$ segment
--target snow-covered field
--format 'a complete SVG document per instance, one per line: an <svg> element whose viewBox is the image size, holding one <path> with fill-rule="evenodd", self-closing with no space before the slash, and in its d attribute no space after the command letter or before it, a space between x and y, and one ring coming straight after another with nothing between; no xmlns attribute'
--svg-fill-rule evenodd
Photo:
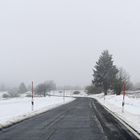
<svg viewBox="0 0 140 140"><path fill-rule="evenodd" d="M103 92L102 94L92 95L89 97L95 98L103 105L109 109L111 111L117 116L122 119L131 126L139 133L140 133L140 98L134 98L128 95L126 95L125 100L124 113L122 110L122 106L123 96L121 95L118 96L114 95L108 95L105 97L105 101L104 99Z"/></svg>
<svg viewBox="0 0 140 140"><path fill-rule="evenodd" d="M33 116L40 113L44 112L53 108L72 101L74 100L74 98L68 97L65 98L65 101L62 97L48 96L50 97L46 96L48 97L35 97L34 100L34 111L32 111L31 100L31 98L27 97L23 97L1 100L0 101L0 128L10 125L16 122L18 122L22 120Z"/></svg>
<svg viewBox="0 0 140 140"><path fill-rule="evenodd" d="M22 96L22 97L8 99L4 99L0 98L0 128L10 125L16 122L18 122L24 119L29 118L36 115L51 109L59 106L66 103L73 101L75 98L72 97L88 97L95 98L102 104L115 114L117 116L133 127L134 129L140 133L140 100L139 96L135 96L139 94L140 93L131 93L125 97L125 103L124 112L122 112L122 104L123 96L121 95L118 96L114 95L107 95L104 100L103 92L102 94L100 94L87 96L87 94L82 90L81 89L80 94L74 96L73 91L68 90L70 91L61 91L51 92L50 95L54 95L55 96L39 97L35 97L34 102L35 102L34 107L34 111L32 111L31 100L31 98ZM63 98L64 95L68 97ZM3 94L1 93L0 93L1 96Z"/></svg>

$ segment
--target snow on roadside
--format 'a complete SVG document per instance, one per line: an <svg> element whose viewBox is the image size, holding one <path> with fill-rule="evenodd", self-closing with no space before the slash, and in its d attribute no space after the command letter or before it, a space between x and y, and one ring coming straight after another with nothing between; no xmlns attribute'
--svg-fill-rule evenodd
<svg viewBox="0 0 140 140"><path fill-rule="evenodd" d="M127 96L125 98L125 103L124 114L122 111L122 104L123 96L121 95L118 96L114 95L107 95L104 101L104 97L103 92L102 94L94 95L89 96L96 99L99 101L99 102L110 110L116 115L120 118L122 119L131 126L138 132L140 133L140 98L131 98Z"/></svg>
<svg viewBox="0 0 140 140"><path fill-rule="evenodd" d="M65 103L62 97L54 97L56 96L50 97L52 96L48 97L48 96L46 97L36 97L34 101L35 103L34 107L34 111L32 111L31 104L31 98L26 97L24 98L16 98L5 100L0 100L0 128L5 127L20 121L31 117L49 110L53 108L57 107L63 104L68 103L74 100L74 98L70 98L70 97L65 98Z"/></svg>

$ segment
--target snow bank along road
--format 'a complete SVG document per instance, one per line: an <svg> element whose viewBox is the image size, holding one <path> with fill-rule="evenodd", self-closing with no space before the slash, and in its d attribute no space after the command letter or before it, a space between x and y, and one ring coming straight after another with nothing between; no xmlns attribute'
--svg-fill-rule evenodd
<svg viewBox="0 0 140 140"><path fill-rule="evenodd" d="M41 114L29 119L14 125L8 128L2 129L0 132L0 140L53 140L108 140L106 139L113 140L134 140L138 139L121 124L110 115L96 100L89 98L78 98L72 102L49 111Z"/></svg>
<svg viewBox="0 0 140 140"><path fill-rule="evenodd" d="M51 109L59 106L66 103L70 102L74 100L74 98L65 98L65 100L61 97L51 97L46 96L48 97L35 97L34 100L34 109L32 112L31 99L32 98L24 97L22 99L22 97L10 99L4 100L0 100L0 129L21 121L28 118L32 117L36 115L47 111Z"/></svg>
<svg viewBox="0 0 140 140"><path fill-rule="evenodd" d="M123 95L106 95L105 100L104 99L104 93L99 94L95 95L91 95L90 97L98 100L104 107L105 108L112 114L116 116L115 117L121 121L125 122L126 123L133 129L134 129L135 132L138 133L138 134L140 138L140 98L139 98L137 92L136 94L132 92L133 93L130 97L130 94L127 94L125 98L125 101L124 112L122 112L122 107ZM136 98L136 95L137 95L138 98Z"/></svg>

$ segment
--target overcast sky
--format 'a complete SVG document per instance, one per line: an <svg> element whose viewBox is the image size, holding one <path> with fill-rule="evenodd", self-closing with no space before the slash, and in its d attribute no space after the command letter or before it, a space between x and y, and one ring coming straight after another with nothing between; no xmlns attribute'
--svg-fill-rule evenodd
<svg viewBox="0 0 140 140"><path fill-rule="evenodd" d="M49 80L54 80L59 85L86 85L90 83L92 79L92 70L102 51L108 49L113 56L115 65L122 67L131 75L131 80L134 82L140 82L140 6L140 0L62 0L1 0L0 3L0 83L6 83L13 84L22 82L29 83L33 80L37 83Z"/></svg>

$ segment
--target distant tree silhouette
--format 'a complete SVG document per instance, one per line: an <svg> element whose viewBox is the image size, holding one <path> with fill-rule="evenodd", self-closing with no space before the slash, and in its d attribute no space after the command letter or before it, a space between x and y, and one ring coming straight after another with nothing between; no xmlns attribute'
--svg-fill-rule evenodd
<svg viewBox="0 0 140 140"><path fill-rule="evenodd" d="M42 84L38 84L36 87L36 91L35 89L36 93L36 94L41 95L39 96L44 95L45 98L47 90L47 85L44 83L40 83Z"/></svg>
<svg viewBox="0 0 140 140"><path fill-rule="evenodd" d="M21 93L23 93L27 92L27 89L24 83L22 82L19 86L18 92Z"/></svg>

